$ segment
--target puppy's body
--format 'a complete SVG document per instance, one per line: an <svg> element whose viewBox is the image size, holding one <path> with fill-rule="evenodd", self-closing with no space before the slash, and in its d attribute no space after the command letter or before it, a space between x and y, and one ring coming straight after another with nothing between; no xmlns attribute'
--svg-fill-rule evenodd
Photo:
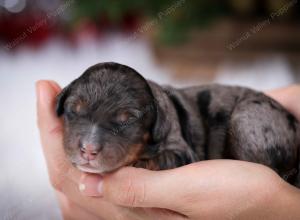
<svg viewBox="0 0 300 220"><path fill-rule="evenodd" d="M300 126L296 119L274 100L261 93L246 88L217 85L200 86L181 89L176 89L169 86L161 86L146 80L134 70L126 66L114 63L102 63L89 68L84 74L73 82L58 96L57 111L58 115L64 114L65 122L65 150L71 161L82 170L102 173L112 171L122 166L128 165L156 170L173 168L201 160L212 159L233 159L249 161L263 164L270 167L286 180L296 185L300 186L299 170Z"/></svg>
<svg viewBox="0 0 300 220"><path fill-rule="evenodd" d="M262 93L247 88L218 85L207 85L181 89L177 89L165 86L164 90L169 98L179 120L182 137L197 155L199 160L214 159L233 159L249 161L263 164L268 166L275 170L281 176L291 182L295 182L299 162L298 157L300 142L299 122L279 104L275 101Z"/></svg>

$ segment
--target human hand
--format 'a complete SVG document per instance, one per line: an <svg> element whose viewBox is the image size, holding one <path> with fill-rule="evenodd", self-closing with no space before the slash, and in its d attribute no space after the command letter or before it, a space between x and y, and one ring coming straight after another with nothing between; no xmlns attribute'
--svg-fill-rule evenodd
<svg viewBox="0 0 300 220"><path fill-rule="evenodd" d="M69 161L66 157L63 148L63 133L62 131L63 121L56 116L55 111L55 101L56 95L62 90L54 81L40 81L36 83L37 100L38 124L42 145L48 169L51 184L56 191L58 199L64 219L77 220L87 219L91 220L102 219L108 220L123 219L137 220L140 219L159 219L158 214L166 212L163 210L130 208L126 208L121 206L115 205L100 198L90 198L82 195L79 190L80 179L85 177L86 175L71 165ZM175 219L171 213L167 219Z"/></svg>
<svg viewBox="0 0 300 220"><path fill-rule="evenodd" d="M49 81L40 81L36 84L37 100L38 122L43 149L47 164L50 181L56 191L57 195L64 219L88 219L90 220L103 218L108 219L114 219L106 216L114 216L114 213L118 212L117 208L107 202L100 200L100 199L96 202L92 199L80 195L78 188L78 183L82 173L78 170L72 167L72 166L66 158L63 149L62 123L61 119L57 118L55 114L55 96L62 90L55 82Z"/></svg>
<svg viewBox="0 0 300 220"><path fill-rule="evenodd" d="M299 102L300 94L300 85L293 85L287 87L281 88L274 90L266 92L267 96L268 95L279 102L298 119L299 122L300 120L300 100Z"/></svg>
<svg viewBox="0 0 300 220"><path fill-rule="evenodd" d="M103 178L88 175L82 180L82 184L87 186L83 194L94 196L100 196L109 201L123 206L146 207L157 207L175 211L190 219L291 219L295 219L300 213L295 205L300 202L300 194L299 190L283 181L277 174L267 167L257 164L239 161L219 160L214 161L205 161L172 170L156 172L132 168L124 168L114 173ZM300 86L292 86L277 90L267 93L281 103L300 120L300 102L296 101L300 95ZM103 187L99 193L99 185ZM164 219L163 214L160 219ZM123 197L124 192L127 192Z"/></svg>
<svg viewBox="0 0 300 220"><path fill-rule="evenodd" d="M83 214L92 215L96 220L97 216L107 219L237 219L283 219L293 219L299 212L295 206L297 198L299 203L299 191L286 183L270 169L261 165L246 162L225 160L213 161L204 161L179 168L165 171L154 171L132 168L123 168L116 172L104 177L93 175L85 175L71 166L65 158L62 145L61 121L56 118L54 111L54 97L59 92L59 88L55 89L51 82L40 82L38 86L38 91L50 92L39 99L39 124L42 142L48 166L51 181L55 188L64 194L73 205L72 210L65 209L65 217L76 210ZM90 198L81 195L77 187L77 183L81 183L82 195L101 196L101 198Z"/></svg>
<svg viewBox="0 0 300 220"><path fill-rule="evenodd" d="M285 182L274 172L270 169L262 165L242 161L224 160L212 160L192 164L171 170L161 171L151 171L129 167L123 168L103 178L95 175L88 175L80 181L86 186L82 193L89 196L98 196L110 202L126 207L137 207L150 208L154 207L168 210L172 210L174 215L171 219L265 219L295 219L300 216L300 213L298 205L300 201L300 194L299 190ZM151 217L148 219L167 219L168 213L157 213L156 217Z"/></svg>

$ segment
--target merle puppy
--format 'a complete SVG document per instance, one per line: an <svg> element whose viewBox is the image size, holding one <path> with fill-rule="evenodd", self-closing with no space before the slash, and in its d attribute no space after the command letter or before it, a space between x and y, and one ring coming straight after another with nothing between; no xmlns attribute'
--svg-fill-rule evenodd
<svg viewBox="0 0 300 220"><path fill-rule="evenodd" d="M249 161L264 164L275 170L279 175L295 185L300 185L299 168L300 126L296 119L278 103L262 93L245 88L216 85L197 86L181 89L177 89L167 86L161 86L144 78L130 67L115 63L100 63L89 68L77 79L65 88L57 97L57 116L64 115L64 141L65 151L71 162L81 170L88 172L101 173L109 172L124 166L130 166L141 167L154 170L168 169L203 160L225 158Z"/></svg>

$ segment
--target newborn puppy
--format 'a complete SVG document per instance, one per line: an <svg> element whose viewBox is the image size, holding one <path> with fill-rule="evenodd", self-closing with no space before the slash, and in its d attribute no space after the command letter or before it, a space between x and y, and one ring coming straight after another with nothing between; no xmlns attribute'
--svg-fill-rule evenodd
<svg viewBox="0 0 300 220"><path fill-rule="evenodd" d="M145 80L142 76L130 67L115 63L101 63L87 69L82 75L65 88L57 97L57 116L64 115L64 143L66 155L70 158L71 162L82 171L96 173L104 173L113 171L123 166L130 166L141 167L154 170L169 169L202 160L223 158L249 161L263 164L272 168L281 176L295 185L299 185L300 179L298 173L299 166L300 126L296 119L277 102L261 93L246 88L217 85L198 86L181 89L176 89L169 86L160 86L153 82Z"/></svg>

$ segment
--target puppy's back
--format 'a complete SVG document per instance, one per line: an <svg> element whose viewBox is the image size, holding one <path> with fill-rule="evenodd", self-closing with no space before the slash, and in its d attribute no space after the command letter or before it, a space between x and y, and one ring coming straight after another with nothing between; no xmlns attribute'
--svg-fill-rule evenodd
<svg viewBox="0 0 300 220"><path fill-rule="evenodd" d="M276 101L260 92L242 87L223 86L216 84L179 89L167 87L165 89L178 113L183 130L190 129L193 131L183 132L183 134L188 143L192 143L195 152L204 152L204 156L200 159L233 159L249 161L263 164L269 166L285 179L299 185L300 179L297 175L299 167L300 127L299 123L294 116ZM184 135L186 133L190 135Z"/></svg>

